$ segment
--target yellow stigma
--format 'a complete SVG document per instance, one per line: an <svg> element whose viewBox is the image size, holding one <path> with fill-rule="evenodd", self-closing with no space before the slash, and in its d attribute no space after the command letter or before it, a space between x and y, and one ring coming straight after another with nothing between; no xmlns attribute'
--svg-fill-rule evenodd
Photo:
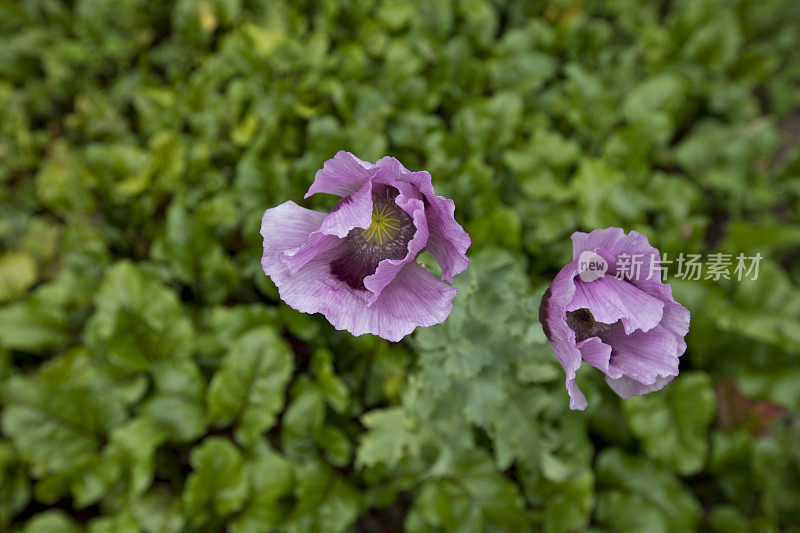
<svg viewBox="0 0 800 533"><path fill-rule="evenodd" d="M375 242L381 245L395 236L400 228L400 221L397 219L393 209L386 205L375 205L372 214L372 221L369 227L362 231L362 236L365 240Z"/></svg>

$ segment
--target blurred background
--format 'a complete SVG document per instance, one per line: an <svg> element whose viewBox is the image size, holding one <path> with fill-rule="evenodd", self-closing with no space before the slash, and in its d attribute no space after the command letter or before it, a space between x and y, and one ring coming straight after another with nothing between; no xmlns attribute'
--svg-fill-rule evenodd
<svg viewBox="0 0 800 533"><path fill-rule="evenodd" d="M800 4L795 0L419 0L266 1L244 0L0 0L0 530L35 533L228 531L232 532L547 531L800 531ZM333 197L302 198L318 168L340 148L369 161L392 154L409 168L430 170L438 193L456 200L456 217L472 236L471 267L457 278L455 309L445 324L419 331L400 343L335 331L321 315L303 315L282 304L271 281L260 272L262 211L290 199L317 210L331 208ZM590 402L586 412L569 412L564 376L537 322L539 299L556 272L571 259L571 232L610 226L639 230L672 259L681 253L763 254L757 280L673 280L675 295L693 314L680 376L663 391L623 402L608 389L598 371L585 366L577 380Z"/></svg>

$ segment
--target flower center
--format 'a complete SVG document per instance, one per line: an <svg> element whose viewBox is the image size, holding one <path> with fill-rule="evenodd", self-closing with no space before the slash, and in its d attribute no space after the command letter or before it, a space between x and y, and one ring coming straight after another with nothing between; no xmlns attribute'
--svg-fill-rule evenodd
<svg viewBox="0 0 800 533"><path fill-rule="evenodd" d="M566 312L567 324L576 334L576 343L592 337L597 337L613 328L613 324L600 323L595 320L591 312L587 309L578 309L578 310Z"/></svg>
<svg viewBox="0 0 800 533"><path fill-rule="evenodd" d="M375 203L373 208L372 217L372 221L369 227L361 232L362 237L367 241L382 245L387 241L396 237L400 230L402 222L397 212L401 210L395 206L393 207L387 204L379 204Z"/></svg>
<svg viewBox="0 0 800 533"><path fill-rule="evenodd" d="M416 231L412 218L394 202L398 192L394 187L382 186L373 191L373 208L371 222L367 229L355 228L349 232L346 238L347 252L331 263L331 272L339 279L355 289L366 290L363 281L365 277L374 274L380 262L386 259L402 259L408 252L408 244Z"/></svg>

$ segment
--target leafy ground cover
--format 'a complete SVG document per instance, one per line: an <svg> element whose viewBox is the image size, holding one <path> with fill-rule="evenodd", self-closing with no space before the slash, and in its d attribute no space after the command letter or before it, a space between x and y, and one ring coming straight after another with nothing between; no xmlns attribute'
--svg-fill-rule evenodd
<svg viewBox="0 0 800 533"><path fill-rule="evenodd" d="M800 98L800 4L792 0L614 0L292 1L0 0L0 529L26 532L335 531L796 531L800 522ZM317 168L341 148L370 161L391 153L411 168L430 170L438 192L456 200L456 216L472 235L471 267L456 279L459 291L450 320L396 344L334 331L322 317L299 314L281 303L273 284L260 272L259 220L264 209L290 199L300 201ZM538 301L553 275L570 256L570 233L614 225L641 231L671 259L682 253L763 254L758 280L674 280L675 295L693 314L680 376L664 391L623 402L589 369L578 374L590 408L570 413L562 374L537 321ZM334 199L314 197L303 205L329 209Z"/></svg>

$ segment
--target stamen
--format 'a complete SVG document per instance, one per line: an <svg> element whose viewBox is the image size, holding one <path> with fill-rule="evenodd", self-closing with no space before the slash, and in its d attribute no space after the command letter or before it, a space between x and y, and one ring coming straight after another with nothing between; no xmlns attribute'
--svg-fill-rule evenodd
<svg viewBox="0 0 800 533"><path fill-rule="evenodd" d="M378 204L376 203L373 208L372 221L369 227L362 231L362 236L365 240L375 242L382 245L396 236L400 228L401 223L397 216L396 208L392 208L385 204Z"/></svg>

